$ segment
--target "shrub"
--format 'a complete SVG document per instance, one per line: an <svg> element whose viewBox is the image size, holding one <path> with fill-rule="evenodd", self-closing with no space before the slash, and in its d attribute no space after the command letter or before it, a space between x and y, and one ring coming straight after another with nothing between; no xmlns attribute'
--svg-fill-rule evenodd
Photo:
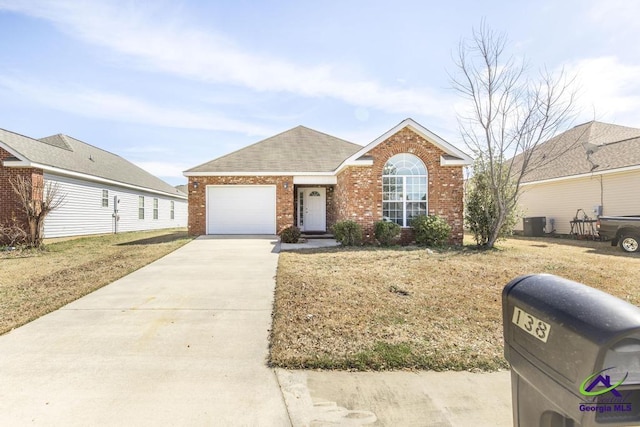
<svg viewBox="0 0 640 427"><path fill-rule="evenodd" d="M480 166L477 164L474 168L474 175L468 182L465 197L465 214L464 216L465 224L472 233L478 246L487 246L492 239L492 235L496 233L495 228L499 222L498 217L499 213L494 194L491 188L490 177L489 172L483 172ZM497 232L497 239L510 235L518 219L518 213L516 208L507 211L507 214L503 222L501 227Z"/></svg>
<svg viewBox="0 0 640 427"><path fill-rule="evenodd" d="M6 223L0 223L0 246L5 244L9 247L12 247L26 245L28 235L23 226L19 224L19 223L16 217L12 217L11 221Z"/></svg>
<svg viewBox="0 0 640 427"><path fill-rule="evenodd" d="M301 235L301 231L295 226L291 226L284 229L280 234L281 242L284 243L297 243Z"/></svg>
<svg viewBox="0 0 640 427"><path fill-rule="evenodd" d="M340 221L335 224L332 229L336 240L340 242L344 246L352 246L360 244L362 240L363 233L362 228L359 224L354 221L350 220L343 220L345 221Z"/></svg>
<svg viewBox="0 0 640 427"><path fill-rule="evenodd" d="M430 216L421 215L414 217L411 221L412 228L413 226L416 243L420 245L433 246L441 246L446 244L450 238L451 228L445 219L436 215Z"/></svg>
<svg viewBox="0 0 640 427"><path fill-rule="evenodd" d="M379 243L383 246L390 246L395 238L400 235L401 231L401 227L397 224L393 222L383 221L379 221L375 223L374 229L374 233L375 237Z"/></svg>

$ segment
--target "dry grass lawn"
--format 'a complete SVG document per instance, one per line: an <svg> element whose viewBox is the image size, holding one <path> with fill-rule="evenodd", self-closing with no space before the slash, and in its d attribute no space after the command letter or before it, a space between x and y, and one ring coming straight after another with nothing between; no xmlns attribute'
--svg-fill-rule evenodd
<svg viewBox="0 0 640 427"><path fill-rule="evenodd" d="M135 232L74 239L48 244L44 251L0 251L0 334L33 320L89 293L179 248L191 240L185 230L158 230L160 231Z"/></svg>
<svg viewBox="0 0 640 427"><path fill-rule="evenodd" d="M592 242L547 238L513 238L499 244L499 250L479 251L470 247L438 251L431 254L424 249L394 248L331 249L281 254L278 269L270 358L272 365L291 368L366 369L496 370L508 367L503 357L501 294L503 287L516 276L532 273L551 273L593 286L636 305L640 305L640 257L627 254L605 242Z"/></svg>

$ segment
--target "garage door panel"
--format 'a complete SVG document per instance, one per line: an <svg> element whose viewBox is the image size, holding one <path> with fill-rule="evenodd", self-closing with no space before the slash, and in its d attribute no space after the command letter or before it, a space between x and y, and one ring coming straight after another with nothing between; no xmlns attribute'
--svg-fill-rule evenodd
<svg viewBox="0 0 640 427"><path fill-rule="evenodd" d="M207 234L275 234L275 215L276 191L275 186L250 186L229 185L225 186L207 186Z"/></svg>

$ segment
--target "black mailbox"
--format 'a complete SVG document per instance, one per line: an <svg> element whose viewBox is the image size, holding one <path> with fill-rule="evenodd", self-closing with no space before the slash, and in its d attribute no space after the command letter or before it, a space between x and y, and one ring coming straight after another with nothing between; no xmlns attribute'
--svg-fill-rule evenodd
<svg viewBox="0 0 640 427"><path fill-rule="evenodd" d="M517 277L505 287L502 295L505 356L511 366L512 396L514 426L527 427L622 425L640 425L640 308L608 294L582 284L551 275L542 274Z"/></svg>

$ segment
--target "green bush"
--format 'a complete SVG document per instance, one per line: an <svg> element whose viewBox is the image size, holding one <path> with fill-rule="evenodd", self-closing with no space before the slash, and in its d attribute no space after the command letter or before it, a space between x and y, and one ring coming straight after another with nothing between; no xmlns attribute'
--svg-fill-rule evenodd
<svg viewBox="0 0 640 427"><path fill-rule="evenodd" d="M435 246L444 246L449 240L451 232L451 227L444 218L435 215L429 216L422 215L414 217L411 221L411 225L414 230L415 240L418 245Z"/></svg>
<svg viewBox="0 0 640 427"><path fill-rule="evenodd" d="M509 209L499 230L495 231L499 223L499 217L498 206L495 200L495 196L491 187L490 174L482 170L481 165L476 164L474 167L474 175L469 179L465 196L465 214L464 216L465 224L472 233L478 246L494 246L488 242L510 235L518 219L518 213L517 209Z"/></svg>
<svg viewBox="0 0 640 427"><path fill-rule="evenodd" d="M363 233L362 228L359 224L354 221L350 220L343 220L345 221L340 221L335 224L332 229L336 240L340 242L344 246L350 246L359 245L362 241Z"/></svg>
<svg viewBox="0 0 640 427"><path fill-rule="evenodd" d="M299 229L295 226L291 226L286 228L280 233L281 242L284 243L297 243L300 237L301 233Z"/></svg>
<svg viewBox="0 0 640 427"><path fill-rule="evenodd" d="M397 224L393 222L383 221L379 221L375 223L374 229L374 233L375 237L381 246L389 246L393 243L394 239L400 235L401 231L401 227Z"/></svg>

